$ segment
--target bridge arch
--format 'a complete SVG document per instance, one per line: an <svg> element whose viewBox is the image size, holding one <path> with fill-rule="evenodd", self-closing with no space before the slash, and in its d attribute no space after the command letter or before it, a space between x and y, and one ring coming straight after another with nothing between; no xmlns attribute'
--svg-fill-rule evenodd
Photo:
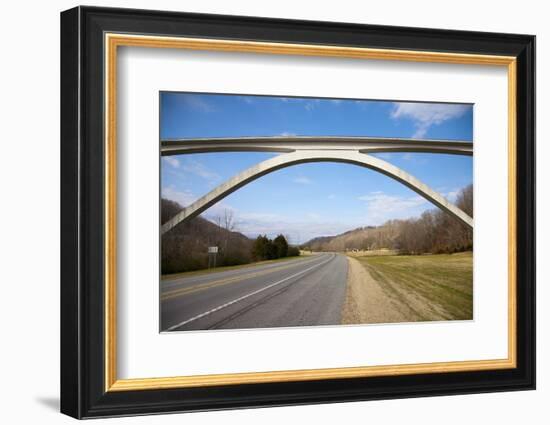
<svg viewBox="0 0 550 425"><path fill-rule="evenodd" d="M282 154L259 163L241 172L220 185L185 208L161 226L161 234L165 234L180 223L191 219L226 197L238 189L259 178L274 171L302 163L321 162L339 162L352 164L367 168L381 173L403 184L468 226L473 229L473 219L458 207L447 200L443 196L400 168L378 158L356 151L334 150L301 150Z"/></svg>

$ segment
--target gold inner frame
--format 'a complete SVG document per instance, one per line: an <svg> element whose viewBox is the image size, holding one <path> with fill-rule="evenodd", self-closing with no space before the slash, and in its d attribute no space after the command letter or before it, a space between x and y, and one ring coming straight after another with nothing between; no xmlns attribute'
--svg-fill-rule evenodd
<svg viewBox="0 0 550 425"><path fill-rule="evenodd" d="M326 379L404 375L423 373L443 373L463 371L478 371L515 368L517 364L516 351L516 256L517 252L516 211L516 58L512 56L502 56L365 48L208 39L150 36L107 33L105 37L105 184L105 362L105 391L125 391L207 386L317 380ZM507 67L508 77L508 357L504 359L371 366L240 373L128 379L117 379L116 366L117 359L116 290L116 184L117 64L117 48L120 46L239 52L384 60L502 66Z"/></svg>

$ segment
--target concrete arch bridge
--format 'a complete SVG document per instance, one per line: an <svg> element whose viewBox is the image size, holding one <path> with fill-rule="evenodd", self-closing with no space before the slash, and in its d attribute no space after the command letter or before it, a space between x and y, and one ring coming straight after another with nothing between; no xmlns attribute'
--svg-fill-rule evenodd
<svg viewBox="0 0 550 425"><path fill-rule="evenodd" d="M352 164L370 169L381 173L403 184L469 227L473 229L473 218L449 201L442 195L400 168L369 154L385 152L418 152L463 155L473 156L473 146L472 142L411 139L359 137L319 137L298 136L294 137L257 137L162 140L161 145L161 156L197 153L243 151L278 152L282 154L257 164L237 174L192 203L162 225L161 234L165 234L179 224L195 217L233 192L253 181L271 172L298 164L316 162L336 162Z"/></svg>

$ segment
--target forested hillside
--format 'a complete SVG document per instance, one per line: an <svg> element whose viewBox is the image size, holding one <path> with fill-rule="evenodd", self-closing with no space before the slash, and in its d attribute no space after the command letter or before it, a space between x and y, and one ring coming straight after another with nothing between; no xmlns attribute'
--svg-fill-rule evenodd
<svg viewBox="0 0 550 425"><path fill-rule="evenodd" d="M316 251L333 251L391 249L408 254L435 253L449 253L465 251L473 249L473 233L471 229L448 214L438 209L423 212L422 217L405 220L391 220L380 226L371 226L359 228L334 236L329 236L314 238L301 246L305 249L310 249ZM455 202L457 206L473 218L473 187L470 185L460 191Z"/></svg>
<svg viewBox="0 0 550 425"><path fill-rule="evenodd" d="M249 263L252 259L251 253L253 241L242 234L234 231L235 224L231 212L227 211L216 219L217 224L200 217L196 217L186 223L181 223L169 232L162 236L161 243L161 262L162 274L166 274L208 268L208 246L217 246L219 250L216 260L217 266L225 266ZM182 208L178 203L165 199L161 199L161 222L164 223L179 212Z"/></svg>

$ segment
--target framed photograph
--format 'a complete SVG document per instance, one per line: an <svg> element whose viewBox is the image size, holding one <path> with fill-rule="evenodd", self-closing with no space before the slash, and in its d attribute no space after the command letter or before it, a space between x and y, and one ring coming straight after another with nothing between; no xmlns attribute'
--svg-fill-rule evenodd
<svg viewBox="0 0 550 425"><path fill-rule="evenodd" d="M61 191L62 195L61 358L61 412L80 418L535 389L535 61L535 36L120 9L78 7L61 13Z"/></svg>

